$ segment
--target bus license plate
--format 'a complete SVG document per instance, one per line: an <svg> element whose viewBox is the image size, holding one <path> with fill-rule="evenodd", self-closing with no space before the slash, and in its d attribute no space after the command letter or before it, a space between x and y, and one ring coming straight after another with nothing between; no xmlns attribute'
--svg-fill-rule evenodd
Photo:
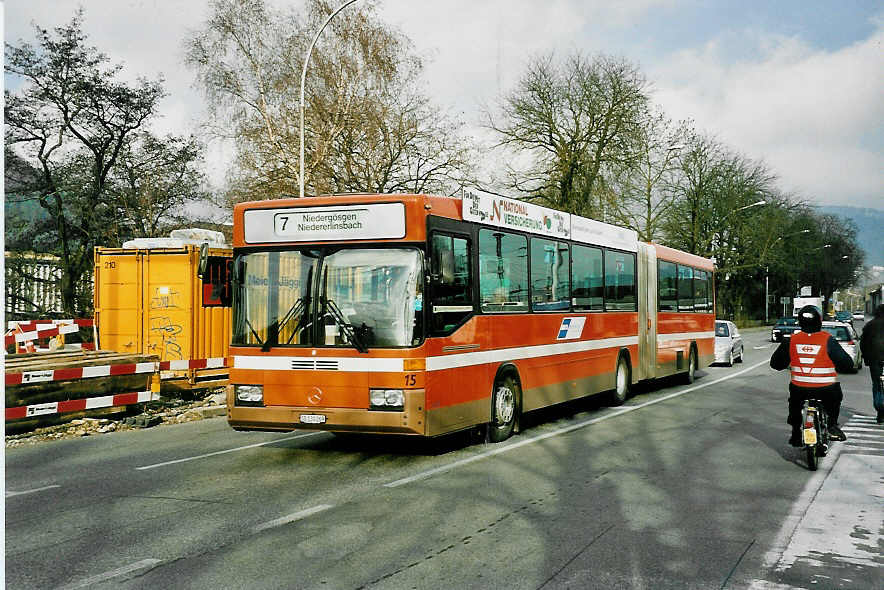
<svg viewBox="0 0 884 590"><path fill-rule="evenodd" d="M809 428L803 431L804 437L803 435L804 444L811 445L817 443L817 437L815 429Z"/></svg>
<svg viewBox="0 0 884 590"><path fill-rule="evenodd" d="M325 415L317 414L300 414L300 422L307 424L321 424L325 423L327 418Z"/></svg>

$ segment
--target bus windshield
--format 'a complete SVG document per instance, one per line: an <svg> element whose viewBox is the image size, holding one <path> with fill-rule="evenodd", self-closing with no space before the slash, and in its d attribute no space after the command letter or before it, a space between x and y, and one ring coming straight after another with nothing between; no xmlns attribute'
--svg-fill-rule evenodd
<svg viewBox="0 0 884 590"><path fill-rule="evenodd" d="M237 255L235 265L233 345L260 345L265 351L273 346L354 347L361 351L368 347L405 347L419 344L423 338L422 313L423 268L420 251L414 248L362 248L356 249L313 248L296 250L253 252Z"/></svg>

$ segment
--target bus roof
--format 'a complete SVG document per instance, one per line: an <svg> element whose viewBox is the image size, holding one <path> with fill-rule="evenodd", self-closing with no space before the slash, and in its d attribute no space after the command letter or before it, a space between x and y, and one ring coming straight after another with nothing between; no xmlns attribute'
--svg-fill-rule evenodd
<svg viewBox="0 0 884 590"><path fill-rule="evenodd" d="M632 230L529 203L469 188L463 198L417 194L353 194L254 201L236 204L234 208L234 247L297 242L333 242L426 241L426 215L433 215L523 231L555 239L569 239L578 242L635 252L638 248L637 233ZM659 259L686 264L712 272L714 266L712 260L661 245L651 244L656 250Z"/></svg>
<svg viewBox="0 0 884 590"><path fill-rule="evenodd" d="M703 270L714 271L714 264L711 259L700 256L657 244L651 244L656 250L658 260L680 263L698 268Z"/></svg>

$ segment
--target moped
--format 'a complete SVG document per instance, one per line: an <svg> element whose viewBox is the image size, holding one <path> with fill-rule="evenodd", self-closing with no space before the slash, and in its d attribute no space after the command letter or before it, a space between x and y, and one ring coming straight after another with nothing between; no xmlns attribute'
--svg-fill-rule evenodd
<svg viewBox="0 0 884 590"><path fill-rule="evenodd" d="M829 451L829 435L827 425L827 415L821 400L807 399L804 403L802 411L802 435L808 466L811 471L817 470L820 457L824 457Z"/></svg>

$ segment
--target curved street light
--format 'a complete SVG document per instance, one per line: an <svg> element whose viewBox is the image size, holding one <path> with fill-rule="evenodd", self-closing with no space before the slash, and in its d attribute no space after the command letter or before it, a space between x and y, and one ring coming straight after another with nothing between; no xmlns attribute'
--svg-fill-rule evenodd
<svg viewBox="0 0 884 590"><path fill-rule="evenodd" d="M329 15L321 27L314 36L304 60L300 83L300 166L299 197L303 199L305 182L304 171L305 162L304 151L304 91L306 74L309 61L314 47L320 35L332 19L345 8L358 0L348 0Z"/></svg>
<svg viewBox="0 0 884 590"><path fill-rule="evenodd" d="M810 233L811 229L806 229L796 232L780 236L773 241L771 246L780 240L802 234ZM827 244L822 247L831 247L831 244Z"/></svg>
<svg viewBox="0 0 884 590"><path fill-rule="evenodd" d="M767 201L761 200L754 203L747 205L743 206L733 210L724 216L723 220L735 213L744 210L755 207L760 206L767 204Z"/></svg>

